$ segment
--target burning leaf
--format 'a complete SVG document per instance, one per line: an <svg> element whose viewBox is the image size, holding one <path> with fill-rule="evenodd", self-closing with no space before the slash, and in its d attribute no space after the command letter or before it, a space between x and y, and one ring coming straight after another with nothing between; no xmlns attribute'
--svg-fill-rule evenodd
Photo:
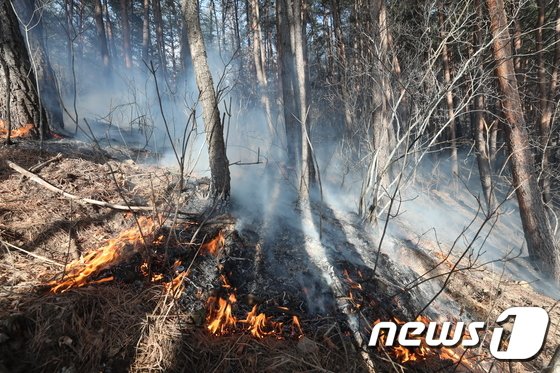
<svg viewBox="0 0 560 373"><path fill-rule="evenodd" d="M65 275L63 279L59 281L52 281L47 284L51 287L51 292L56 293L63 292L74 287L82 287L89 284L113 281L112 277L96 280L89 280L101 271L130 257L137 252L139 248L147 244L153 237L156 226L155 222L152 218L146 217L139 217L138 222L133 227L122 232L115 238L109 240L99 249L88 252L81 259L73 261L67 266ZM148 270L147 265L145 270Z"/></svg>

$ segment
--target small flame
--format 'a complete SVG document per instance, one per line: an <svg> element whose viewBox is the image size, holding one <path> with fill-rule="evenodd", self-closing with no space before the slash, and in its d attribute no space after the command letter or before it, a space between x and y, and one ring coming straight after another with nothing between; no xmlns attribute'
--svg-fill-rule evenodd
<svg viewBox="0 0 560 373"><path fill-rule="evenodd" d="M182 261L176 260L173 265L173 270L175 273L179 272L174 278L171 282L165 283L164 286L168 294L173 294L171 295L175 296L179 295L183 289L183 284L184 280L187 275L187 270L179 271L179 267L182 265ZM157 275L153 276L151 280L154 281L154 278L160 279L164 277L161 273Z"/></svg>
<svg viewBox="0 0 560 373"><path fill-rule="evenodd" d="M414 338L422 340L420 346L416 347L406 347L399 345L388 347L384 347L387 336L384 331L382 331L379 338L380 343L378 348L389 348L388 352L398 361L402 363L422 361L426 360L431 357L438 357L441 359L447 359L452 361L456 364L462 364L468 367L472 367L469 361L463 357L461 353L458 353L453 349L446 347L439 347L435 349L430 348L427 344L424 336L414 336ZM428 317L421 315L415 319L427 325L432 321ZM393 320L399 325L403 325L406 323L393 316ZM373 325L378 324L381 320L379 319L375 321ZM467 331L464 335L468 336Z"/></svg>
<svg viewBox="0 0 560 373"><path fill-rule="evenodd" d="M156 226L155 222L152 218L146 217L139 217L138 222L133 227L122 232L115 238L109 240L100 248L86 253L83 257L68 264L66 273L63 279L59 281L52 281L47 284L51 287L51 292L56 293L63 292L74 287L82 287L89 284L112 281L112 277L99 280L90 281L90 278L105 269L126 259L136 253L139 247L146 245L148 240L153 237ZM148 271L148 264L141 270Z"/></svg>
<svg viewBox="0 0 560 373"><path fill-rule="evenodd" d="M22 126L11 130L10 137L12 138L25 137L31 135L35 129L35 126L32 124L26 124ZM5 121L1 120L0 121L0 138L5 139L7 138L8 134L8 128L7 130Z"/></svg>
<svg viewBox="0 0 560 373"><path fill-rule="evenodd" d="M236 328L237 320L232 313L232 305L237 302L235 295L231 294L227 300L220 298L210 297L208 302L210 306L209 308L210 312L207 318L208 323L207 327L210 332L215 335L224 335L231 329Z"/></svg>
<svg viewBox="0 0 560 373"><path fill-rule="evenodd" d="M210 241L202 245L200 250L202 254L206 254L217 255L220 249L222 249L225 245L225 237L223 233L223 231L219 231L217 236L215 237Z"/></svg>
<svg viewBox="0 0 560 373"><path fill-rule="evenodd" d="M304 332L303 331L298 317L294 315L292 317L292 335L297 335L299 339L300 338L304 336Z"/></svg>
<svg viewBox="0 0 560 373"><path fill-rule="evenodd" d="M352 289L354 289L363 290L362 285L353 280L349 275L348 271L345 269L343 270L343 274L344 276L346 281Z"/></svg>
<svg viewBox="0 0 560 373"><path fill-rule="evenodd" d="M248 325L248 330L252 336L259 338L263 338L268 335L280 334L282 326L282 323L274 322L270 320L270 317L268 317L263 313L257 313L257 306L255 305L251 311L250 311L245 320L239 321Z"/></svg>

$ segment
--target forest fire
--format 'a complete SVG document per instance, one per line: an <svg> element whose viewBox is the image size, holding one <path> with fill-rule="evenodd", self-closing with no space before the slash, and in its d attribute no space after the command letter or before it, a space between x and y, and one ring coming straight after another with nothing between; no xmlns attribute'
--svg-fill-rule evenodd
<svg viewBox="0 0 560 373"><path fill-rule="evenodd" d="M460 364L467 367L472 368L471 364L465 356L464 351L460 352L460 353L451 348L445 347L439 347L435 348L428 346L424 336L414 336L409 338L420 340L420 345L417 347L407 347L399 345L391 346L384 346L388 336L383 330L379 336L380 343L377 348L381 351L385 350L400 363L406 363L426 361L431 358L437 358L441 360L450 360L455 364ZM419 315L415 321L420 322L428 326L431 320L425 316ZM402 326L406 323L393 316L392 319L397 325ZM382 321L378 319L374 322L373 326Z"/></svg>
<svg viewBox="0 0 560 373"><path fill-rule="evenodd" d="M227 335L236 332L247 332L255 338L263 338L267 336L274 336L280 339L284 338L283 329L284 323L271 320L272 317L258 311L258 305L254 305L243 320L238 318L234 315L234 309L237 304L237 296L232 292L233 288L224 275L221 274L222 288L231 292L227 298L223 297L209 297L207 304L207 330L212 334L218 336ZM292 318L290 335L298 338L304 335L298 316L293 315ZM290 310L285 307L277 307L280 311L287 312Z"/></svg>
<svg viewBox="0 0 560 373"><path fill-rule="evenodd" d="M88 252L83 257L68 264L67 268L62 280L58 281L51 281L47 285L51 287L50 291L54 293L60 293L72 288L82 287L89 284L112 281L113 276L102 279L92 280L92 277L98 274L105 269L129 258L153 239L156 228L156 222L151 217L140 217L134 226L120 233L116 238L110 239L100 248ZM143 270L149 272L147 265Z"/></svg>
<svg viewBox="0 0 560 373"><path fill-rule="evenodd" d="M223 231L219 231L216 237L215 237L211 240L209 242L205 243L202 245L200 250L202 254L204 254L217 255L218 251L225 246L225 237L223 233Z"/></svg>

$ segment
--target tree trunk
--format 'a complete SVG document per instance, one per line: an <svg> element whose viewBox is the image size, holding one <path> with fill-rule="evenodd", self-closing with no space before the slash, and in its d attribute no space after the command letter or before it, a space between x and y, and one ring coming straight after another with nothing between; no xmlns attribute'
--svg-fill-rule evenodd
<svg viewBox="0 0 560 373"><path fill-rule="evenodd" d="M124 66L128 69L132 68L131 45L130 25L129 21L128 10L129 0L120 0L121 14L121 20L123 43L123 48Z"/></svg>
<svg viewBox="0 0 560 373"><path fill-rule="evenodd" d="M542 172L539 182L542 190L543 200L545 204L551 203L551 196L549 170L549 145L551 134L551 123L555 107L554 100L558 83L558 65L560 62L560 0L556 1L555 49L553 65L551 75L547 75L547 71L545 65L545 52L543 49L543 31L545 19L545 12L546 2L543 0L538 0L539 13L536 34L536 44L538 59L538 76L539 98L540 114L538 118L538 128L540 140L540 147L539 151L540 159L540 165Z"/></svg>
<svg viewBox="0 0 560 373"><path fill-rule="evenodd" d="M103 7L100 0L94 0L94 16L96 27L96 31L100 50L102 62L105 72L107 75L110 68L110 59L105 28L103 17Z"/></svg>
<svg viewBox="0 0 560 373"><path fill-rule="evenodd" d="M336 60L338 68L335 70L338 72L337 77L337 82L340 87L341 98L344 111L344 122L346 131L350 133L354 117L351 108L350 99L350 95L348 91L348 83L347 79L348 71L348 66L345 46L340 17L339 0L331 0L332 14L334 32L336 44L337 56Z"/></svg>
<svg viewBox="0 0 560 373"><path fill-rule="evenodd" d="M520 213L526 241L529 254L542 273L555 279L556 282L560 282L560 255L554 244L538 185L534 174L535 170L530 148L524 115L513 64L508 24L504 7L503 0L486 0L491 22L491 29L493 36L493 52L496 63L496 73L502 98L501 98L504 115L507 122L505 127L508 146L511 154L510 161L514 185L519 205Z"/></svg>
<svg viewBox="0 0 560 373"><path fill-rule="evenodd" d="M391 154L396 146L395 135L391 117L392 86L390 80L391 73L388 67L392 64L389 55L389 27L386 7L384 0L373 0L369 6L368 12L370 12L375 23L369 24L367 17L364 21L363 29L374 28L374 33L377 37L375 48L375 55L371 56L376 66L376 78L377 86L368 88L374 90L372 103L367 103L375 108L372 117L372 142L374 152L362 190L360 202L360 212L373 222L385 211L390 201L389 186L392 175L392 165ZM372 49L367 53L374 53Z"/></svg>
<svg viewBox="0 0 560 373"><path fill-rule="evenodd" d="M479 172L483 193L487 208L488 214L492 213L494 206L494 200L492 176L492 172L490 163L489 146L490 132L484 117L484 98L481 94L477 94L474 100L475 122L475 131L476 153Z"/></svg>
<svg viewBox="0 0 560 373"><path fill-rule="evenodd" d="M36 2L33 0L18 0L13 2L19 17L20 22L22 23L21 27L27 36L28 51L30 55L38 84L41 102L46 112L49 125L54 129L64 127L62 106L58 90L56 78L51 66L49 57L46 51L43 40L44 36L44 32L42 20L42 12L36 8Z"/></svg>
<svg viewBox="0 0 560 373"><path fill-rule="evenodd" d="M142 38L142 57L147 64L150 59L149 55L150 41L149 17L150 0L143 0L143 15Z"/></svg>
<svg viewBox="0 0 560 373"><path fill-rule="evenodd" d="M163 22L161 10L161 0L152 0L152 3L154 18L156 33L156 42L161 72L166 79L167 76L167 64L165 44L164 36L163 31Z"/></svg>
<svg viewBox="0 0 560 373"><path fill-rule="evenodd" d="M438 15L440 26L440 35L442 42L442 56L444 72L444 80L447 87L446 96L446 102L449 122L448 126L449 130L451 151L451 167L452 177L456 177L459 173L458 166L458 161L456 141L456 126L455 113L451 83L451 68L450 57L446 40L447 36L445 32L445 17L443 13L444 3L443 5L443 0L440 0Z"/></svg>
<svg viewBox="0 0 560 373"><path fill-rule="evenodd" d="M5 69L0 69L0 113L5 113L7 105L6 96L10 96L9 111L10 121L14 129L29 124L33 124L37 130L32 133L33 136L48 134L48 126L45 113L41 113L41 107L38 93L36 89L36 83L33 74L29 74L32 69L25 43L20 31L17 18L9 1L2 1L0 5L0 47L0 65L10 70L9 79L5 73ZM41 114L46 119L41 120ZM9 89L10 95L5 94ZM8 80L9 87L5 86ZM38 127L42 122L42 128Z"/></svg>
<svg viewBox="0 0 560 373"><path fill-rule="evenodd" d="M187 28L188 38L190 44L190 48L197 85L200 93L199 97L203 112L209 156L209 160L212 183L211 184L211 192L214 198L228 199L230 192L230 183L229 162L226 155L226 150L223 135L223 127L221 121L216 94L213 84L213 80L209 69L204 41L201 30L198 9L196 0L183 0L183 6L184 20Z"/></svg>
<svg viewBox="0 0 560 373"><path fill-rule="evenodd" d="M270 100L268 94L268 84L265 67L265 56L262 44L262 34L260 22L259 0L250 0L251 20L251 28L253 37L252 50L253 58L257 80L257 86L258 94L260 97L261 103L265 112L266 118L270 133L274 135L274 129L272 121L272 117Z"/></svg>
<svg viewBox="0 0 560 373"><path fill-rule="evenodd" d="M471 91L474 96L473 109L474 115L470 118L474 119L473 127L475 135L475 144L478 167L482 190L486 205L488 215L494 211L495 205L493 188L491 155L492 151L491 140L492 142L492 129L488 126L484 116L485 110L485 99L482 92L474 92L477 88L475 79L471 78ZM476 13L477 20L474 24L473 35L473 48L483 48L483 36L481 20L483 19L482 9L480 0L475 0L474 4ZM479 61L477 68L479 73L483 74L483 61ZM469 53L472 59L475 51L472 47Z"/></svg>
<svg viewBox="0 0 560 373"><path fill-rule="evenodd" d="M292 47L287 5L285 0L280 0L276 2L277 12L278 57L279 61L278 65L282 96L284 121L286 136L287 158L287 165L294 173L297 168L301 146L301 142L300 131L298 131L299 125L297 121L294 80L292 77L295 76L295 58Z"/></svg>

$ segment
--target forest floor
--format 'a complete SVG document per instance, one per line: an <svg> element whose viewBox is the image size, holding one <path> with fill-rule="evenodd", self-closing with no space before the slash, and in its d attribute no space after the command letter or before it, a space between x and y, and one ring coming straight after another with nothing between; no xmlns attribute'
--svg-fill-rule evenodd
<svg viewBox="0 0 560 373"><path fill-rule="evenodd" d="M97 152L81 142L65 141L46 144L44 151L37 151L37 144L20 142L13 146L0 146L0 373L36 371L57 372L120 372L185 371L189 372L366 371L506 371L527 372L540 371L547 365L560 341L560 308L557 301L529 281L512 277L493 261L490 265L470 254L467 263L456 266L461 253L451 249L449 241L423 235L424 228L398 218L376 261L379 232L366 229L357 215L337 208L335 203L312 206L318 214L303 214L295 224L290 214L271 221L257 215L243 216L243 209L222 206L212 211L207 196L208 180L192 177L177 193L178 177L176 170L130 161L126 152ZM498 362L488 354L488 332L481 346L466 352L457 350L424 352L412 351L418 361L406 361L397 351L364 347L374 320L392 317L408 320L443 287L443 292L423 315L436 320L487 321L491 331L495 319L504 309L515 306L539 306L548 310L551 321L545 347L533 360L521 362ZM68 264L86 256L88 252L119 240L122 257L106 265L79 287L72 285L53 292L69 273ZM140 215L67 198L49 190L10 168L6 161L12 161L68 193L84 198L129 206L158 206L152 211L143 213L153 221L147 229ZM219 311L218 299L224 297L237 319L214 333L209 332L210 317ZM434 204L451 205L459 212L464 204L449 193L433 189L430 198ZM260 328L251 328L250 309L254 306L267 315ZM428 272L435 279L414 287L419 274ZM511 225L498 226L500 235L517 235ZM132 238L123 235L138 226L142 237ZM217 252L209 252L219 236L223 240ZM149 274L141 270L146 262ZM154 280L156 270L162 279Z"/></svg>

